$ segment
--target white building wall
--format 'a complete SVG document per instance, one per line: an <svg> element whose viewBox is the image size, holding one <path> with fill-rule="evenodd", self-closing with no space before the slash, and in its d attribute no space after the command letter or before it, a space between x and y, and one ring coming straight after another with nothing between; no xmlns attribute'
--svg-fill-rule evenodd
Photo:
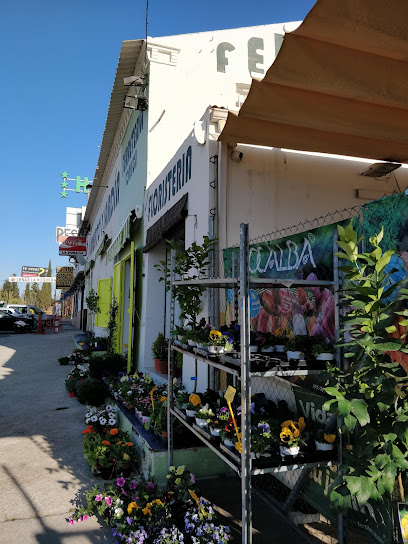
<svg viewBox="0 0 408 544"><path fill-rule="evenodd" d="M234 162L231 158L231 150L223 145L221 161L222 178L220 182L220 247L228 247L239 243L239 226L241 222L250 223L250 239L334 212L355 206L360 206L368 201L396 191L404 190L408 184L408 169L402 168L386 177L376 179L360 175L373 163L362 160L351 160L283 151L279 149L263 148L240 145L234 150L243 152L242 162ZM369 192L370 198L363 200L355 196L358 188Z"/></svg>

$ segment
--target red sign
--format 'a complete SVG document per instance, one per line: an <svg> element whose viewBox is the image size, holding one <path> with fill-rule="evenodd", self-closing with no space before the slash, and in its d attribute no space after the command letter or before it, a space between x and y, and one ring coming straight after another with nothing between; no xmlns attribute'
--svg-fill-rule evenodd
<svg viewBox="0 0 408 544"><path fill-rule="evenodd" d="M69 236L59 245L59 256L67 256L86 255L86 237Z"/></svg>

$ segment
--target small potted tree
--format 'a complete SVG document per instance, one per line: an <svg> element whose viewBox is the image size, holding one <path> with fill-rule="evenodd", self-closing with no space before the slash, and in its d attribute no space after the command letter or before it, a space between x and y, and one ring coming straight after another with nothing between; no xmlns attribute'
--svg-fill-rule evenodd
<svg viewBox="0 0 408 544"><path fill-rule="evenodd" d="M164 336L163 332L159 332L158 335L152 345L152 354L154 359L155 367L155 371L159 372L163 374L167 374L168 366L168 340Z"/></svg>

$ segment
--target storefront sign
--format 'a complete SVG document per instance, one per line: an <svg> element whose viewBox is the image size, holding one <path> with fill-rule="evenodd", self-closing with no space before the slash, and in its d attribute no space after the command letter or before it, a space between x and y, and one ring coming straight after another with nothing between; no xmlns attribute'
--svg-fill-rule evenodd
<svg viewBox="0 0 408 544"><path fill-rule="evenodd" d="M61 244L67 237L72 236L78 236L79 230L78 228L68 227L58 227L57 225L56 230L56 240L58 244Z"/></svg>
<svg viewBox="0 0 408 544"><path fill-rule="evenodd" d="M191 178L192 166L192 147L189 146L186 152L182 154L182 157L175 161L164 178L159 183L159 185L149 189L150 193L148 199L148 221L152 219L163 207L170 203L177 194Z"/></svg>
<svg viewBox="0 0 408 544"><path fill-rule="evenodd" d="M60 244L59 249L59 255L66 256L86 255L86 237L70 236L65 241Z"/></svg>
<svg viewBox="0 0 408 544"><path fill-rule="evenodd" d="M9 277L9 281L12 283L52 283L56 281L56 277L23 277L11 276L13 277Z"/></svg>
<svg viewBox="0 0 408 544"><path fill-rule="evenodd" d="M64 267L57 267L56 278L56 288L58 289L65 288L69 288L73 281L74 277L74 268L69 266Z"/></svg>
<svg viewBox="0 0 408 544"><path fill-rule="evenodd" d="M38 267L22 266L22 271L21 276L24 277L40 277L45 276L47 272L47 268L45 267Z"/></svg>
<svg viewBox="0 0 408 544"><path fill-rule="evenodd" d="M120 174L119 170L116 174L115 181L110 190L108 188L104 203L101 207L102 213L99 214L98 220L93 227L88 247L88 254L91 256L94 251L98 246L102 235L110 221L120 199Z"/></svg>

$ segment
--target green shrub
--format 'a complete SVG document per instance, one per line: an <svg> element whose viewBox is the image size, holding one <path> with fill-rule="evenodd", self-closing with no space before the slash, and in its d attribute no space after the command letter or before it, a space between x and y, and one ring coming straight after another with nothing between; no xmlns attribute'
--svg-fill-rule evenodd
<svg viewBox="0 0 408 544"><path fill-rule="evenodd" d="M107 396L107 391L105 386L103 382L97 379L90 377L88 377L78 384L76 389L79 397L82 402L89 405L94 406L99 406L103 404Z"/></svg>
<svg viewBox="0 0 408 544"><path fill-rule="evenodd" d="M60 357L58 360L59 364L62 365L67 365L71 362L70 361L69 357Z"/></svg>
<svg viewBox="0 0 408 544"><path fill-rule="evenodd" d="M159 332L158 335L154 341L151 348L153 357L154 359L158 359L163 361L167 360L168 356L168 340L164 337L163 333Z"/></svg>
<svg viewBox="0 0 408 544"><path fill-rule="evenodd" d="M95 356L90 359L89 366L89 370L90 376L97 379L101 379L102 377L110 375L117 376L118 373L126 370L126 366L127 362L125 357L119 354L106 354L99 356Z"/></svg>

